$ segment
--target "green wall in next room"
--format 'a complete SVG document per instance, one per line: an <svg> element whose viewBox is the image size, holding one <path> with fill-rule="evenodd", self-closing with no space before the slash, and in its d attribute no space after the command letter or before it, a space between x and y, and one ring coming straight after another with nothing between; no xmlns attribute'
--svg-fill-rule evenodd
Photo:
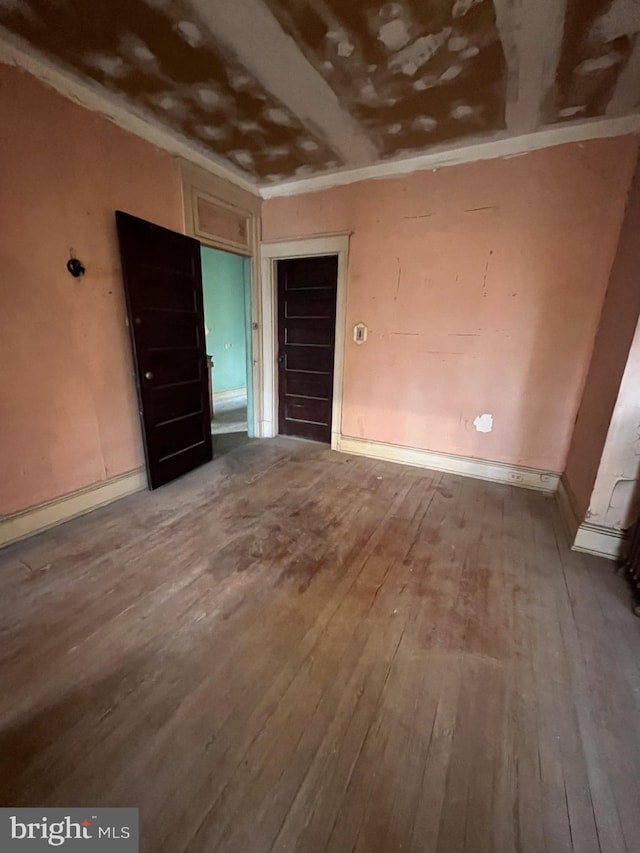
<svg viewBox="0 0 640 853"><path fill-rule="evenodd" d="M231 253L202 246L201 251L207 353L213 358L213 393L239 388L246 389L247 381L246 327L245 306L245 259Z"/></svg>

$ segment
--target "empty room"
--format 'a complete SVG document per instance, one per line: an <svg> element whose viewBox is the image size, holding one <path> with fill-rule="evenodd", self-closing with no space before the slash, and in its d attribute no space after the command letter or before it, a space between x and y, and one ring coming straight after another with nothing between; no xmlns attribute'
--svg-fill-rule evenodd
<svg viewBox="0 0 640 853"><path fill-rule="evenodd" d="M151 853L565 853L634 853L640 837L640 7L636 0L37 0L0 0L0 850L95 849Z"/></svg>

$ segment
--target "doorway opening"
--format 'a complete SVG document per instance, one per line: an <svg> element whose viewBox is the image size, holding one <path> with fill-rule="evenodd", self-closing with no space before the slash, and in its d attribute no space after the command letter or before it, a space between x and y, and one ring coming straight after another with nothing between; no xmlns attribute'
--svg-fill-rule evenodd
<svg viewBox="0 0 640 853"><path fill-rule="evenodd" d="M205 333L210 399L211 428L214 456L220 455L253 437L253 405L251 311L251 259L234 253L201 245L201 256Z"/></svg>

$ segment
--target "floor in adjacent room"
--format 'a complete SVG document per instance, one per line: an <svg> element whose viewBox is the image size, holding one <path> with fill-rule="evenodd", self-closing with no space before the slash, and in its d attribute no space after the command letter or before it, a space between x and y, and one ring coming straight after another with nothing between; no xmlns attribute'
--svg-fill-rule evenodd
<svg viewBox="0 0 640 853"><path fill-rule="evenodd" d="M228 402L220 403L216 403L215 407L214 416L211 427L212 435L242 432L247 433L248 428L246 396L243 401L232 400Z"/></svg>
<svg viewBox="0 0 640 853"><path fill-rule="evenodd" d="M139 806L142 852L301 851L454 853L636 851L640 840L640 621L630 613L628 591L609 563L568 550L552 497L522 489L342 455L310 443L280 439L240 443L219 459L157 492L137 494L0 553L0 721L0 804L15 806Z"/></svg>

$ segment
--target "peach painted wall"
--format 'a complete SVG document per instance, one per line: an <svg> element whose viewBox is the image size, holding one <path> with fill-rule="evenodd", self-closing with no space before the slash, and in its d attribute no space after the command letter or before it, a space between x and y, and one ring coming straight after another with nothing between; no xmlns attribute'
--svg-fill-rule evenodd
<svg viewBox="0 0 640 853"><path fill-rule="evenodd" d="M0 349L0 513L12 512L142 466L143 460L113 210L122 209L176 230L183 230L181 187L178 165L170 156L55 93L24 72L2 64L0 72L2 195L0 234ZM71 247L86 266L86 275L76 281L65 269Z"/></svg>
<svg viewBox="0 0 640 853"><path fill-rule="evenodd" d="M555 471L563 471L617 242L638 145L635 136L561 146L510 159L474 163L387 180L370 180L315 193L270 199L263 204L263 240L273 240L352 230L349 259L342 433L349 436ZM370 326L367 344L353 344L351 329L359 321ZM473 419L484 413L493 415L492 432L476 432Z"/></svg>
<svg viewBox="0 0 640 853"><path fill-rule="evenodd" d="M640 312L640 164L638 164L630 190L616 256L611 274L587 379L567 460L565 480L580 520L585 518L598 472L607 435L630 350ZM604 481L598 474L601 489L608 476L603 470ZM601 508L595 511L601 519L605 517ZM635 440L638 423L632 426ZM616 471L610 470L609 477L616 477ZM629 400L621 404L628 409ZM603 501L601 496L597 501L598 505ZM624 381L628 384L628 373ZM616 435L621 427L618 423Z"/></svg>

